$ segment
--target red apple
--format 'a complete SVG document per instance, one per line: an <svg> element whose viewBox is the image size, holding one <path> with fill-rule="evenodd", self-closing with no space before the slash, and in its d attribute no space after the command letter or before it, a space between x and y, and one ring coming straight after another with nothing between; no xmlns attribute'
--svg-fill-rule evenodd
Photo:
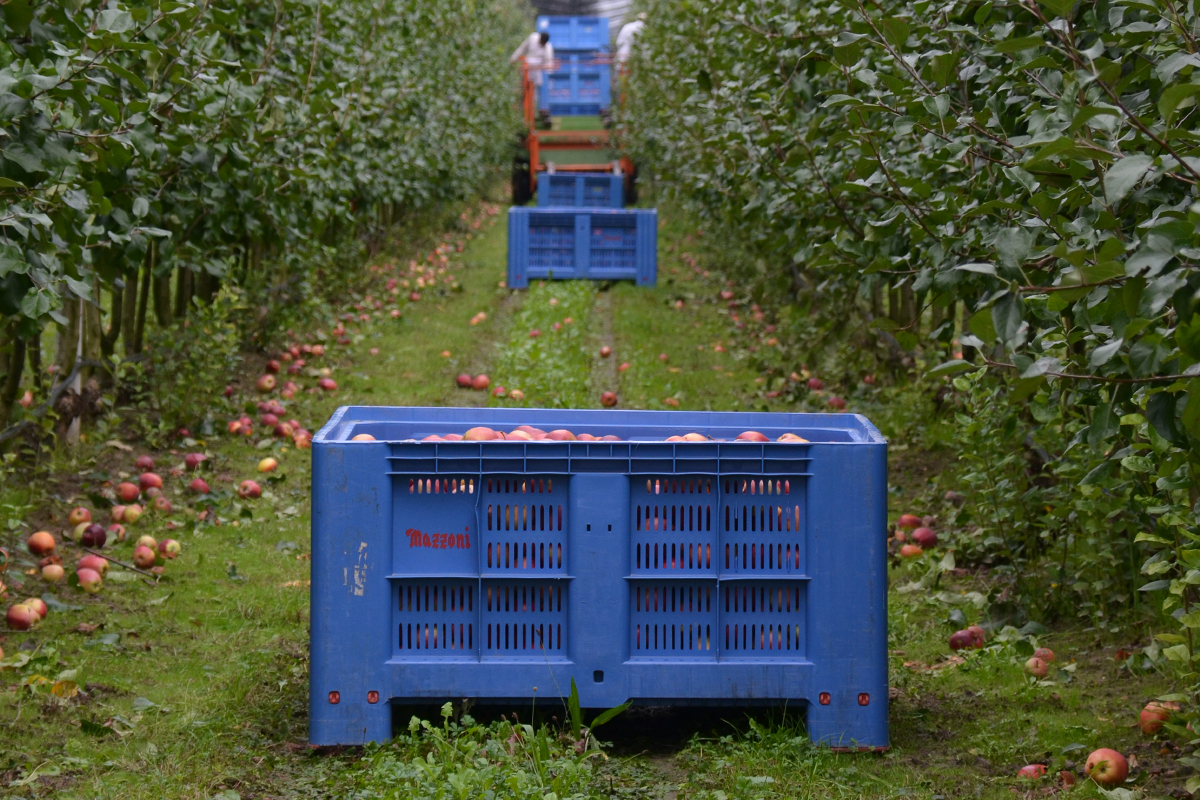
<svg viewBox="0 0 1200 800"><path fill-rule="evenodd" d="M531 329L528 334L529 338L536 338L540 337L541 333L540 329Z"/></svg>
<svg viewBox="0 0 1200 800"><path fill-rule="evenodd" d="M158 550L163 557L167 559L173 559L179 556L181 552L181 544L177 541L173 539L166 539L159 543Z"/></svg>
<svg viewBox="0 0 1200 800"><path fill-rule="evenodd" d="M99 592L103 584L101 575L93 569L85 568L79 568L76 573L80 589L90 594L95 594Z"/></svg>
<svg viewBox="0 0 1200 800"><path fill-rule="evenodd" d="M919 527L923 524L920 518L911 514L902 514L897 523L897 527L910 529Z"/></svg>
<svg viewBox="0 0 1200 800"><path fill-rule="evenodd" d="M136 523L139 520L143 513L143 508L137 504L131 504L126 507L122 518L124 522L131 525Z"/></svg>
<svg viewBox="0 0 1200 800"><path fill-rule="evenodd" d="M324 377L318 380L317 385L321 390L329 392L335 391L338 387L337 383L332 378Z"/></svg>
<svg viewBox="0 0 1200 800"><path fill-rule="evenodd" d="M609 345L605 345L600 349L599 353L602 358L608 358L612 353L612 349Z"/></svg>
<svg viewBox="0 0 1200 800"><path fill-rule="evenodd" d="M116 488L117 497L122 501L126 503L135 501L139 496L141 492L140 488L135 484L128 482L122 482Z"/></svg>
<svg viewBox="0 0 1200 800"><path fill-rule="evenodd" d="M73 527L85 522L91 522L92 516L90 510L85 507L76 507L69 512L68 517L68 523Z"/></svg>
<svg viewBox="0 0 1200 800"><path fill-rule="evenodd" d="M777 440L778 442L793 443L806 443L810 441L794 433L783 433Z"/></svg>
<svg viewBox="0 0 1200 800"><path fill-rule="evenodd" d="M173 506L170 500L165 495L161 495L154 498L153 505L155 510L165 515L171 515L173 512Z"/></svg>
<svg viewBox="0 0 1200 800"><path fill-rule="evenodd" d="M36 556L44 556L54 552L55 548L55 541L53 535L46 531L38 531L31 535L26 542L30 553Z"/></svg>
<svg viewBox="0 0 1200 800"><path fill-rule="evenodd" d="M828 406L836 410L844 410L846 406L846 403L844 399L838 396L832 396L827 401Z"/></svg>
<svg viewBox="0 0 1200 800"><path fill-rule="evenodd" d="M155 465L154 459L148 455L140 455L135 461L135 467L141 472L148 472L153 470Z"/></svg>
<svg viewBox="0 0 1200 800"><path fill-rule="evenodd" d="M99 548L104 546L107 539L107 535L103 526L94 523L88 525L80 537L80 544L85 547Z"/></svg>
<svg viewBox="0 0 1200 800"><path fill-rule="evenodd" d="M261 486L254 481L248 479L239 484L238 491L238 495L244 499L255 499L261 496L262 492Z"/></svg>
<svg viewBox="0 0 1200 800"><path fill-rule="evenodd" d="M467 441L490 441L498 438L497 432L490 428L480 426L469 429L463 435L463 439Z"/></svg>
<svg viewBox="0 0 1200 800"><path fill-rule="evenodd" d="M1039 658L1048 663L1052 663L1057 659L1054 653L1051 649L1043 647L1038 647L1032 656Z"/></svg>
<svg viewBox="0 0 1200 800"><path fill-rule="evenodd" d="M125 521L124 517L127 506L120 504L118 505L114 505L110 510L110 514L112 522L117 523Z"/></svg>
<svg viewBox="0 0 1200 800"><path fill-rule="evenodd" d="M1018 777L1032 779L1036 779L1042 777L1046 774L1046 766L1043 764L1030 764L1021 767L1018 773Z"/></svg>
<svg viewBox="0 0 1200 800"><path fill-rule="evenodd" d="M158 497L162 494L162 490L157 487L152 487L143 492L146 499L152 500Z"/></svg>
<svg viewBox="0 0 1200 800"><path fill-rule="evenodd" d="M269 374L275 374L279 372L280 368L280 362L273 359L267 362L264 367L264 371Z"/></svg>
<svg viewBox="0 0 1200 800"><path fill-rule="evenodd" d="M658 359L663 362L665 362L669 360L669 356L668 354L664 352L659 354Z"/></svg>
<svg viewBox="0 0 1200 800"><path fill-rule="evenodd" d="M188 488L193 492L200 494L208 494L211 490L207 482L198 477L188 484Z"/></svg>
<svg viewBox="0 0 1200 800"><path fill-rule="evenodd" d="M631 365L627 362L624 362L618 366L618 372L623 372L629 369Z"/></svg>
<svg viewBox="0 0 1200 800"><path fill-rule="evenodd" d="M112 538L115 542L120 543L124 542L126 538L126 528L120 524L111 524L106 530L107 535Z"/></svg>
<svg viewBox="0 0 1200 800"><path fill-rule="evenodd" d="M602 406L609 408L616 406L618 403L618 397L613 391L607 391L602 393L600 400Z"/></svg>
<svg viewBox="0 0 1200 800"><path fill-rule="evenodd" d="M43 579L49 583L58 583L62 581L65 576L64 568L58 564L51 563L43 566L41 572Z"/></svg>
<svg viewBox="0 0 1200 800"><path fill-rule="evenodd" d="M144 491L151 488L156 488L161 489L163 485L163 481L161 477L155 473L151 472L147 472L139 476L139 482L140 488Z"/></svg>
<svg viewBox="0 0 1200 800"><path fill-rule="evenodd" d="M768 442L771 440L767 436L757 431L746 431L739 434L736 438L737 441L756 442Z"/></svg>
<svg viewBox="0 0 1200 800"><path fill-rule="evenodd" d="M467 373L462 373L457 376L456 381L457 386L461 388L471 388L473 381L473 376Z"/></svg>
<svg viewBox="0 0 1200 800"><path fill-rule="evenodd" d="M13 630L22 631L27 631L39 622L40 618L36 612L24 604L15 604L8 609L6 615L6 621L9 628Z"/></svg>
<svg viewBox="0 0 1200 800"><path fill-rule="evenodd" d="M820 378L812 377L807 382L808 389L815 391L823 390L824 386L823 382Z"/></svg>
<svg viewBox="0 0 1200 800"><path fill-rule="evenodd" d="M561 441L569 441L577 439L571 431L563 429L557 429L547 433L545 438L550 440Z"/></svg>
<svg viewBox="0 0 1200 800"><path fill-rule="evenodd" d="M972 625L965 629L971 636L976 648L982 648L986 642L986 632L980 625Z"/></svg>
<svg viewBox="0 0 1200 800"><path fill-rule="evenodd" d="M931 548L936 546L938 542L937 535L933 530L927 527L919 527L912 532L912 538L915 543L923 548Z"/></svg>
<svg viewBox="0 0 1200 800"><path fill-rule="evenodd" d="M261 393L268 393L274 390L276 386L276 378L270 374L263 374L256 382L256 389Z"/></svg>
<svg viewBox="0 0 1200 800"><path fill-rule="evenodd" d="M295 434L293 437L293 445L299 449L311 449L311 436L306 431L304 432Z"/></svg>
<svg viewBox="0 0 1200 800"><path fill-rule="evenodd" d="M900 556L904 558L911 558L923 555L923 550L920 546L912 544L905 544L900 549Z"/></svg>
<svg viewBox="0 0 1200 800"><path fill-rule="evenodd" d="M418 292L414 291L410 293L409 298L411 302L416 302L420 300L420 295Z"/></svg>
<svg viewBox="0 0 1200 800"><path fill-rule="evenodd" d="M187 468L191 470L197 470L202 464L208 460L208 456L202 453L193 452L186 455L184 460Z"/></svg>
<svg viewBox="0 0 1200 800"><path fill-rule="evenodd" d="M133 562L138 568L147 569L153 566L156 560L155 552L147 546L140 545L135 548L133 555Z"/></svg>
<svg viewBox="0 0 1200 800"><path fill-rule="evenodd" d="M949 639L949 645L952 650L969 649L979 649L984 645L969 629L965 629L954 632Z"/></svg>
<svg viewBox="0 0 1200 800"><path fill-rule="evenodd" d="M1085 765L1085 775L1092 778L1097 784L1107 787L1115 786L1123 782L1128 774L1128 763L1124 756L1115 750L1104 748L1093 751L1089 756Z"/></svg>
<svg viewBox="0 0 1200 800"><path fill-rule="evenodd" d="M1031 676L1038 678L1043 678L1047 676L1049 672L1049 666L1042 659L1035 657L1031 657L1025 663L1024 668L1025 672Z"/></svg>
<svg viewBox="0 0 1200 800"><path fill-rule="evenodd" d="M351 441L375 441L375 437L368 433L360 433L352 437Z"/></svg>
<svg viewBox="0 0 1200 800"><path fill-rule="evenodd" d="M490 386L490 378L485 374L478 374L472 381L472 389L479 391L484 391Z"/></svg>
<svg viewBox="0 0 1200 800"><path fill-rule="evenodd" d="M279 423L279 418L273 413L268 412L261 415L259 421L261 425L272 428Z"/></svg>
<svg viewBox="0 0 1200 800"><path fill-rule="evenodd" d="M45 620L49 613L49 609L45 602L36 597L27 599L22 603L38 615L39 620Z"/></svg>
<svg viewBox="0 0 1200 800"><path fill-rule="evenodd" d="M514 400L520 401L524 400L525 396L524 392L518 389L515 389L510 391L510 397Z"/></svg>
<svg viewBox="0 0 1200 800"><path fill-rule="evenodd" d="M1139 726L1143 733L1147 735L1152 735L1158 732L1165 722L1169 720L1173 712L1180 710L1180 704L1173 702L1156 702L1149 702L1140 713Z"/></svg>
<svg viewBox="0 0 1200 800"><path fill-rule="evenodd" d="M323 356L325 352L325 345L317 344L311 346L311 355L316 356Z"/></svg>
<svg viewBox="0 0 1200 800"><path fill-rule="evenodd" d="M81 558L77 564L77 569L82 568L92 569L104 577L109 569L109 562L105 558L91 554L87 554Z"/></svg>
<svg viewBox="0 0 1200 800"><path fill-rule="evenodd" d="M157 549L157 541L152 535L143 535L135 542L135 547L146 547L152 550Z"/></svg>
<svg viewBox="0 0 1200 800"><path fill-rule="evenodd" d="M224 397L228 398L232 397L235 388L231 385L227 385L224 390Z"/></svg>
<svg viewBox="0 0 1200 800"><path fill-rule="evenodd" d="M258 463L257 470L261 473L273 472L278 466L278 461L272 457L265 457Z"/></svg>

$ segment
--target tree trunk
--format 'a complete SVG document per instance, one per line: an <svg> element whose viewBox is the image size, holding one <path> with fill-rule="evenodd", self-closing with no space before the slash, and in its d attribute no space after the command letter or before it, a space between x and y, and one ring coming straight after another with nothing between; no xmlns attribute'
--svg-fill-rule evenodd
<svg viewBox="0 0 1200 800"><path fill-rule="evenodd" d="M153 298L156 321L159 329L165 329L172 323L171 293L171 277L168 273L154 277L153 285Z"/></svg>
<svg viewBox="0 0 1200 800"><path fill-rule="evenodd" d="M195 293L199 301L206 305L210 304L213 298L218 291L220 286L220 279L210 274L206 271L202 271L196 274L196 284Z"/></svg>
<svg viewBox="0 0 1200 800"><path fill-rule="evenodd" d="M79 334L79 301L72 297L68 297L65 302L63 312L68 318L67 324L58 326L58 332L56 350L54 361L58 380L64 379L71 372L75 364L77 343Z"/></svg>
<svg viewBox="0 0 1200 800"><path fill-rule="evenodd" d="M27 343L27 349L29 365L31 371L35 389L38 394L42 393L44 389L44 378L42 370L41 347L41 331L40 333Z"/></svg>
<svg viewBox="0 0 1200 800"><path fill-rule="evenodd" d="M143 266L135 326L134 350L137 354L142 352L144 341L144 334L147 315L147 309L157 250L156 245L152 242L150 246Z"/></svg>
<svg viewBox="0 0 1200 800"><path fill-rule="evenodd" d="M11 416L11 410L20 386L20 381L25 365L25 341L17 337L17 323L14 321L9 324L5 334L5 340L3 348L5 352L5 374L3 383L0 389L0 427L6 426Z"/></svg>
<svg viewBox="0 0 1200 800"><path fill-rule="evenodd" d="M917 319L917 306L915 293L913 289L911 279L902 285L900 290L901 296L901 302L902 324L908 326L908 330L915 336L919 336L919 322Z"/></svg>
<svg viewBox="0 0 1200 800"><path fill-rule="evenodd" d="M176 319L182 319L186 317L191 304L191 299L193 287L193 271L187 268L179 267L176 271L177 275L176 282L175 311L174 315Z"/></svg>
<svg viewBox="0 0 1200 800"><path fill-rule="evenodd" d="M877 318L884 316L883 305L883 289L882 284L876 275L876 280L873 282L871 290L871 303L872 317Z"/></svg>
<svg viewBox="0 0 1200 800"><path fill-rule="evenodd" d="M900 293L898 289L889 287L888 292L888 317L893 321L902 324Z"/></svg>
<svg viewBox="0 0 1200 800"><path fill-rule="evenodd" d="M101 353L107 360L113 355L116 342L120 335L122 323L124 291L115 289L111 294L111 309L109 327L101 339Z"/></svg>
<svg viewBox="0 0 1200 800"><path fill-rule="evenodd" d="M138 286L138 275L136 271L133 275L126 275L125 280L124 296L122 302L121 338L124 346L124 353L126 358L135 354Z"/></svg>
<svg viewBox="0 0 1200 800"><path fill-rule="evenodd" d="M969 333L969 323L971 315L968 305L964 302L962 310L960 336ZM976 349L973 347L964 346L962 346L963 359L969 362L974 362L976 355Z"/></svg>

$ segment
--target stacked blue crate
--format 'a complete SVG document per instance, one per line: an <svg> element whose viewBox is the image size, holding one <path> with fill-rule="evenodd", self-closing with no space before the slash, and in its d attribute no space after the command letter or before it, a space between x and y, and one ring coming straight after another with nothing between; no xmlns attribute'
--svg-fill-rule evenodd
<svg viewBox="0 0 1200 800"><path fill-rule="evenodd" d="M508 264L507 285L511 288L526 288L531 280L557 279L632 280L640 286L653 286L656 282L657 216L655 209L555 208L533 208L515 207L510 209L508 220Z"/></svg>
<svg viewBox="0 0 1200 800"><path fill-rule="evenodd" d="M538 109L552 116L594 116L607 112L611 105L611 57L608 20L603 17L583 17L541 16L537 22L537 31L549 33L558 67L546 73L538 92Z"/></svg>

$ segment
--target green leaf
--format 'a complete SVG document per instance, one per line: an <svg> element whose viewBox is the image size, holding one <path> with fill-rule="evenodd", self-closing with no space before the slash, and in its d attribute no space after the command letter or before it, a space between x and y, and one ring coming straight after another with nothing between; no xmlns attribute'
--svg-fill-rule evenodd
<svg viewBox="0 0 1200 800"><path fill-rule="evenodd" d="M110 9L106 9L97 15L96 27L101 30L113 33L122 33L133 29L136 25L129 11Z"/></svg>
<svg viewBox="0 0 1200 800"><path fill-rule="evenodd" d="M996 331L993 322L991 309L984 309L972 314L968 323L968 330L987 344L995 341L997 337Z"/></svg>
<svg viewBox="0 0 1200 800"><path fill-rule="evenodd" d="M614 718L632 706L632 702L627 702L617 706L606 710L593 719L589 726L589 730L593 730Z"/></svg>
<svg viewBox="0 0 1200 800"><path fill-rule="evenodd" d="M1170 125L1175 112L1180 108L1186 105L1194 105L1194 96L1200 92L1200 84L1174 84L1162 92L1158 100L1158 109L1165 122Z"/></svg>
<svg viewBox="0 0 1200 800"><path fill-rule="evenodd" d="M902 18L896 17L884 18L879 24L885 39L897 49L901 49L909 37L910 31L910 27L908 21Z"/></svg>
<svg viewBox="0 0 1200 800"><path fill-rule="evenodd" d="M1170 584L1170 580L1157 580L1145 584L1139 588L1139 591L1144 592L1159 591L1168 588Z"/></svg>
<svg viewBox="0 0 1200 800"><path fill-rule="evenodd" d="M1164 439L1180 447L1187 443L1175 424L1175 414L1177 397L1173 394L1166 392L1158 392L1148 398L1146 408L1146 417L1157 433Z"/></svg>
<svg viewBox="0 0 1200 800"><path fill-rule="evenodd" d="M945 362L929 370L926 374L930 377L936 377L956 374L977 369L977 366L962 359L953 359L953 360Z"/></svg>
<svg viewBox="0 0 1200 800"><path fill-rule="evenodd" d="M87 719L82 719L80 723L82 732L87 735L99 738L106 737L115 732L110 728Z"/></svg>
<svg viewBox="0 0 1200 800"><path fill-rule="evenodd" d="M869 325L869 329L880 331L893 332L900 330L901 326L893 320L887 317L880 316L873 319Z"/></svg>
<svg viewBox="0 0 1200 800"><path fill-rule="evenodd" d="M1043 45L1043 39L1039 36L1030 36L1007 40L996 43L993 48L996 52L1010 54L1039 47Z"/></svg>
<svg viewBox="0 0 1200 800"><path fill-rule="evenodd" d="M1131 192L1153 166L1154 160L1151 156L1140 154L1134 154L1121 159L1114 163L1104 175L1104 189L1109 203L1115 205Z"/></svg>

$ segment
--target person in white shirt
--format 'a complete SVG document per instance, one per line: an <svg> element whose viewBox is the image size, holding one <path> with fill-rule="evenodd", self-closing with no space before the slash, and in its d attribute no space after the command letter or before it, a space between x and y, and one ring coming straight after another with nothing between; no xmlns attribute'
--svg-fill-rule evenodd
<svg viewBox="0 0 1200 800"><path fill-rule="evenodd" d="M542 86L544 68L548 68L554 59L554 48L549 42L550 36L548 32L534 32L524 40L510 58L510 63L515 63L523 56L530 73L530 78L534 86Z"/></svg>
<svg viewBox="0 0 1200 800"><path fill-rule="evenodd" d="M637 19L626 24L622 27L617 37L617 62L624 65L631 56L635 38L645 26L645 20L647 15L643 12L638 15Z"/></svg>

